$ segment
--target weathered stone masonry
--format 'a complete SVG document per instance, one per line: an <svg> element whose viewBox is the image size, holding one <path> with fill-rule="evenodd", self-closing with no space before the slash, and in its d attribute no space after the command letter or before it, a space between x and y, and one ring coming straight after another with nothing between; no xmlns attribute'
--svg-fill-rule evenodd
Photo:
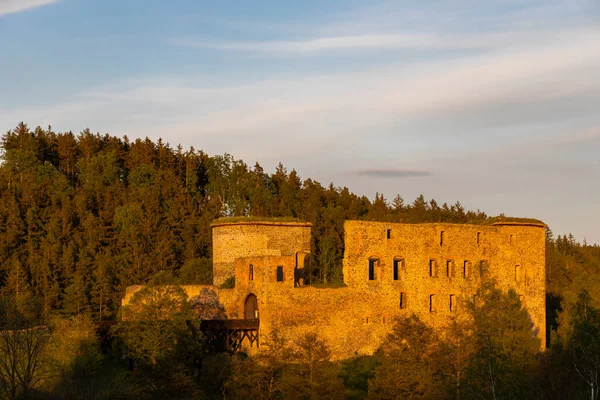
<svg viewBox="0 0 600 400"><path fill-rule="evenodd" d="M343 273L345 288L318 288L300 285L304 257L310 248L310 225L303 223L257 222L218 223L213 226L213 244L215 285L235 274L235 288L229 289L211 288L217 292L229 318L245 318L245 301L251 293L257 298L261 342L275 329L291 340L305 332L316 332L330 347L335 358L351 357L356 354L372 354L390 330L395 316L414 313L435 326L444 326L452 315L461 315L461 301L473 295L479 284L481 270L494 277L503 289L513 288L522 297L545 348L545 224L534 223L500 222L490 225L425 224L399 224L359 221L345 221ZM199 292L203 286L183 286L190 297ZM123 304L127 304L135 288L129 288Z"/></svg>
<svg viewBox="0 0 600 400"><path fill-rule="evenodd" d="M223 223L217 222L212 225L213 245L213 282L215 286L219 286L229 277L234 275L235 260L242 257L261 256L294 256L298 253L310 253L311 225L307 223L293 222L274 222L270 221Z"/></svg>

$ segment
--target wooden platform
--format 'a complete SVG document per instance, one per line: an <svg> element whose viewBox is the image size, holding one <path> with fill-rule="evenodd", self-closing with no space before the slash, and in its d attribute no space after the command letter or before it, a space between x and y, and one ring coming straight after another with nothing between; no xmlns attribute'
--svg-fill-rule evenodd
<svg viewBox="0 0 600 400"><path fill-rule="evenodd" d="M255 344L259 348L259 338L258 334L259 326L259 319L230 319L228 320L202 320L200 326L201 330L206 334L214 337L218 340L224 341L225 350L232 351L236 351L240 349L244 341L247 340L252 348Z"/></svg>

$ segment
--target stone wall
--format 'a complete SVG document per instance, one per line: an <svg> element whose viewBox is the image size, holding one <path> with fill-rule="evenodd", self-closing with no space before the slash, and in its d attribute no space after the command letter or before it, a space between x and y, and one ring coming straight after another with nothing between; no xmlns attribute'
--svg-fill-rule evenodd
<svg viewBox="0 0 600 400"><path fill-rule="evenodd" d="M212 225L213 245L213 284L218 287L229 277L234 275L234 268L235 259L243 257L260 256L294 256L298 252L310 252L311 224L296 222L281 222L267 221L251 222L247 221L241 222L219 223L218 221Z"/></svg>
<svg viewBox="0 0 600 400"><path fill-rule="evenodd" d="M345 236L344 282L359 293L377 292L380 296L394 298L397 304L401 293L405 294L407 308L436 325L442 324L454 311L450 311L450 296L454 294L456 300L473 294L479 283L480 266L484 267L490 275L495 278L503 290L514 289L523 299L545 347L545 226L541 224L519 224L499 223L489 226L483 225L433 224L394 224L375 222L345 221ZM369 259L375 260L375 279L369 280ZM398 260L398 279L394 280L394 259ZM431 312L430 295L434 295L435 312ZM437 274L430 271L432 261L437 268ZM448 262L452 271L448 276ZM465 262L468 270L465 277Z"/></svg>
<svg viewBox="0 0 600 400"><path fill-rule="evenodd" d="M398 224L358 221L345 221L345 252L343 267L345 288L319 288L299 285L295 277L299 251L308 251L310 240L310 224L269 224L251 223L215 225L213 229L215 284L235 273L236 285L231 289L218 289L213 287L229 318L243 318L245 300L251 293L257 297L260 322L260 340L263 344L275 329L290 341L307 332L314 332L329 345L336 360L360 354L372 354L391 329L395 317L415 313L423 320L439 328L464 312L463 301L471 299L481 281L481 271L496 279L502 289L513 288L521 296L545 348L545 233L543 224L498 223L490 225L424 224ZM185 285L184 289L190 298L201 291L206 285ZM139 287L128 288L123 305ZM278 281L277 267L282 269L282 281ZM435 310L431 310L431 295L435 298ZM451 296L454 300L454 309L450 310ZM395 262L398 270L394 273Z"/></svg>

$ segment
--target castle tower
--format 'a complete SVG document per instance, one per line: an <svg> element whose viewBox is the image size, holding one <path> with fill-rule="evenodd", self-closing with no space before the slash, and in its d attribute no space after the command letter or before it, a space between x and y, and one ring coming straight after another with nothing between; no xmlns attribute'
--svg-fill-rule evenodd
<svg viewBox="0 0 600 400"><path fill-rule="evenodd" d="M304 222L290 222L267 218L256 220L248 218L236 219L223 218L215 221L212 225L213 253L213 285L218 286L223 284L227 278L234 276L235 272L235 260L244 257L277 256L295 256L299 253L310 253L311 224Z"/></svg>

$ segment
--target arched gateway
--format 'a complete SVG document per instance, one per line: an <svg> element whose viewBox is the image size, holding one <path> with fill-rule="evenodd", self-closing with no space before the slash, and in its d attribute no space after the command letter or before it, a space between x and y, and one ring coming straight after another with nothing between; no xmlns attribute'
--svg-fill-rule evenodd
<svg viewBox="0 0 600 400"><path fill-rule="evenodd" d="M253 294L249 294L246 298L244 306L244 318L247 319L258 319L259 317L258 304L256 296Z"/></svg>

